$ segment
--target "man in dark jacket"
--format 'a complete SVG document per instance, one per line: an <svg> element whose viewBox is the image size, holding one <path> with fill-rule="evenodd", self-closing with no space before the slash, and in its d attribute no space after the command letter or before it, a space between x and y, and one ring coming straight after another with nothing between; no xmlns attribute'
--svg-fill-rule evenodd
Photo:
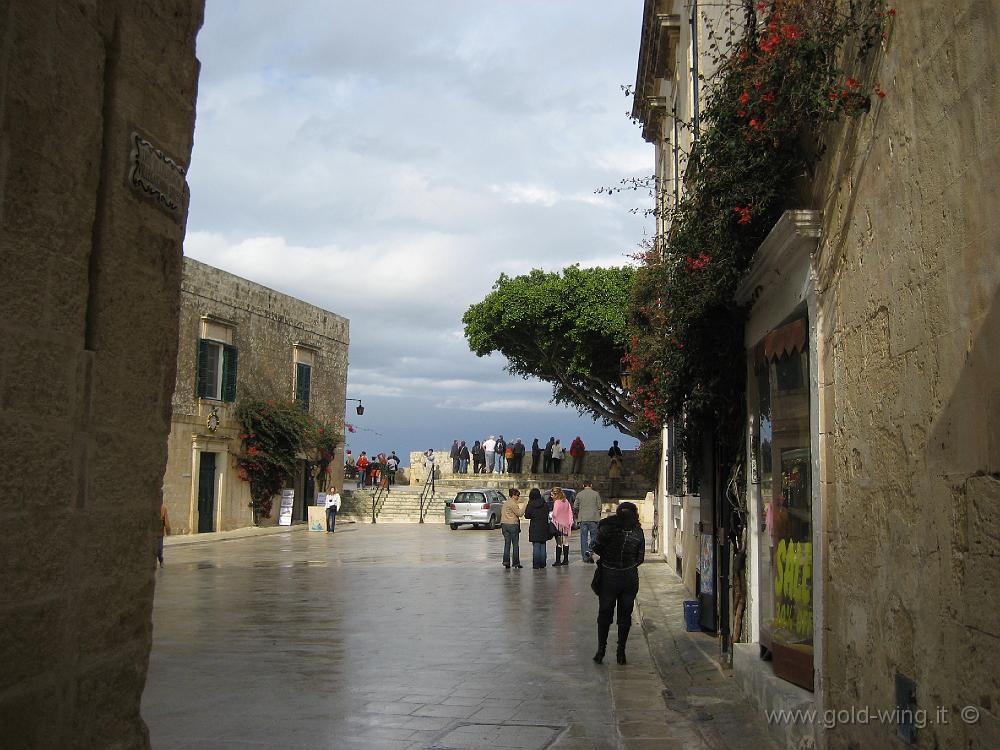
<svg viewBox="0 0 1000 750"><path fill-rule="evenodd" d="M524 511L524 517L529 519L528 537L533 546L533 554L532 565L533 569L546 568L546 544L549 538L549 509L538 488L533 488L529 494L529 499Z"/></svg>
<svg viewBox="0 0 1000 750"><path fill-rule="evenodd" d="M536 437L533 441L531 448L532 452L532 461L530 469L530 474L537 474L539 469L539 464L542 454L542 450Z"/></svg>
<svg viewBox="0 0 1000 750"><path fill-rule="evenodd" d="M552 448L555 442L555 438L550 436L550 439L546 445L543 454L543 473L550 473L552 470Z"/></svg>
<svg viewBox="0 0 1000 750"><path fill-rule="evenodd" d="M644 562L645 540L639 520L637 507L633 503L623 502L619 506L615 515L602 520L598 525L597 539L592 548L592 553L599 556L602 575L599 593L598 632L598 648L594 658L595 662L602 663L606 650L606 644L616 605L618 630L617 660L619 664L626 664L625 648L631 626L633 609L639 586L638 566Z"/></svg>

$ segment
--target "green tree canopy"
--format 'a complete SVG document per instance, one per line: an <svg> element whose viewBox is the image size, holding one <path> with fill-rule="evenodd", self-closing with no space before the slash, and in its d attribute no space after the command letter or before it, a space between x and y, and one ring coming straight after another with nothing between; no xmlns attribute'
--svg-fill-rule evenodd
<svg viewBox="0 0 1000 750"><path fill-rule="evenodd" d="M484 300L471 306L464 315L465 335L471 350L481 357L497 352L508 358L507 371L525 378L533 377L553 384L553 402L568 404L629 435L642 438L635 426L637 416L627 394L620 385L621 362L627 346L626 315L634 272L630 267L582 269L574 264L558 273L547 273L537 269L514 278L502 274Z"/></svg>

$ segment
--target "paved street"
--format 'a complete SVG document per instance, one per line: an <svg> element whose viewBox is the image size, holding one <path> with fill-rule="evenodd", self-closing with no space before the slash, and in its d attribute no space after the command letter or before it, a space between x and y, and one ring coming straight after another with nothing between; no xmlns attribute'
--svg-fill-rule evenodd
<svg viewBox="0 0 1000 750"><path fill-rule="evenodd" d="M634 627L625 668L614 663L614 627L609 644L610 664L594 665L596 601L588 586L593 569L575 558L569 567L532 571L525 532L521 546L526 569L506 571L499 563L502 541L499 532L465 529L454 532L441 525L348 526L334 536L302 531L167 547L167 567L158 573L154 615L154 643L142 709L155 748L411 748L689 748L727 746L703 732L695 718L670 701L678 690L665 693L641 628Z"/></svg>

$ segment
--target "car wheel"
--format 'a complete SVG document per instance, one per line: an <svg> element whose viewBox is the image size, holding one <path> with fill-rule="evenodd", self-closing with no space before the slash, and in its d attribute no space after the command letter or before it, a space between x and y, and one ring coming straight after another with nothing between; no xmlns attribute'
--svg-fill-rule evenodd
<svg viewBox="0 0 1000 750"><path fill-rule="evenodd" d="M496 527L496 517L491 515L488 522L487 527L490 530L494 530Z"/></svg>
<svg viewBox="0 0 1000 750"><path fill-rule="evenodd" d="M451 523L450 526L451 530L457 530L458 528L458 524L456 523Z"/></svg>

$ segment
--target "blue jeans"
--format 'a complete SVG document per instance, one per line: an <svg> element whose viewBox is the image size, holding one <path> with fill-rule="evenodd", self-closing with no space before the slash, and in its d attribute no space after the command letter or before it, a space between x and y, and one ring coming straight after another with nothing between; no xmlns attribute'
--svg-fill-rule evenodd
<svg viewBox="0 0 1000 750"><path fill-rule="evenodd" d="M504 547L502 563L506 566L512 563L515 567L520 565L519 556L519 538L520 528L519 524L502 524L501 528L504 540ZM513 555L511 559L511 550L513 550Z"/></svg>
<svg viewBox="0 0 1000 750"><path fill-rule="evenodd" d="M468 459L459 459L459 463L458 470L460 474L466 474L468 467Z"/></svg>
<svg viewBox="0 0 1000 750"><path fill-rule="evenodd" d="M533 568L540 568L546 566L546 543L542 542L532 542L533 548L533 559L532 557Z"/></svg>
<svg viewBox="0 0 1000 750"><path fill-rule="evenodd" d="M506 456L502 453L497 453L497 473L506 473Z"/></svg>
<svg viewBox="0 0 1000 750"><path fill-rule="evenodd" d="M598 521L581 521L579 525L580 529L581 549L582 559L587 561L591 556L591 546L596 539L598 527Z"/></svg>
<svg viewBox="0 0 1000 750"><path fill-rule="evenodd" d="M327 532L333 533L335 529L337 510L335 506L331 506L326 509L326 528Z"/></svg>

